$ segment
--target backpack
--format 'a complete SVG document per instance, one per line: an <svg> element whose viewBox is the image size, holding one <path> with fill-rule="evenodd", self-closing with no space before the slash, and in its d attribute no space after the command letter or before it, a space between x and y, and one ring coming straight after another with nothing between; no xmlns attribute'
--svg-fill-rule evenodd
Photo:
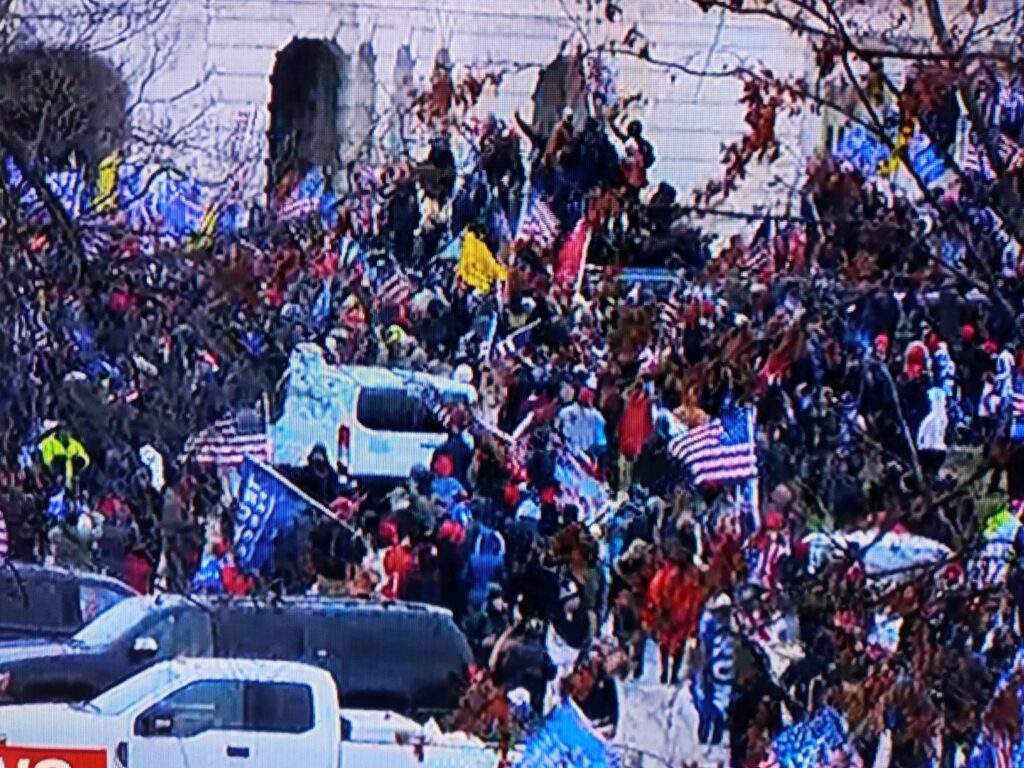
<svg viewBox="0 0 1024 768"><path fill-rule="evenodd" d="M646 139L639 139L638 143L642 158L645 170L649 169L655 164L655 155L653 147Z"/></svg>
<svg viewBox="0 0 1024 768"><path fill-rule="evenodd" d="M500 533L490 528L482 527L474 543L469 563L475 589L481 588L485 591L488 584L501 581L504 576L506 544Z"/></svg>

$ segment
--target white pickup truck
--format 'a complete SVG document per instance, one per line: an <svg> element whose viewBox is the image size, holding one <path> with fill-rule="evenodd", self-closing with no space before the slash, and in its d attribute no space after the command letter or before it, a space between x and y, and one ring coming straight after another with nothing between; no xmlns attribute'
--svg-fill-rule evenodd
<svg viewBox="0 0 1024 768"><path fill-rule="evenodd" d="M229 659L181 659L157 664L85 703L0 706L0 765L4 768L191 768L219 766L258 768L496 768L499 754L479 741L456 734L443 736L393 712L341 709L333 677L321 669L294 662Z"/></svg>

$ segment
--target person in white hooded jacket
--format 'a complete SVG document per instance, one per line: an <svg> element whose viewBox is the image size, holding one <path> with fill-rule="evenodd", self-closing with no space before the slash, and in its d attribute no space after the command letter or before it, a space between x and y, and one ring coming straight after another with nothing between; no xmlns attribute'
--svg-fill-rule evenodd
<svg viewBox="0 0 1024 768"><path fill-rule="evenodd" d="M946 405L946 392L940 387L932 387L928 392L930 410L919 426L916 441L922 470L927 477L934 478L944 464L947 450L946 435L948 427L948 417Z"/></svg>

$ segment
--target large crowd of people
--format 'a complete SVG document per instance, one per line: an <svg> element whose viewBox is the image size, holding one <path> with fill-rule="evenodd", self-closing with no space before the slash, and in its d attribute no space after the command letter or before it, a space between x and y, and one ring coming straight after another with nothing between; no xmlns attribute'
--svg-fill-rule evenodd
<svg viewBox="0 0 1024 768"><path fill-rule="evenodd" d="M643 679L649 644L656 647L658 685L692 687L704 744L728 743L735 767L762 764L782 728L828 705L843 713L864 762L884 752L892 766L955 765L980 736L1020 739L1019 708L990 698L1022 639L1020 572L1012 556L982 579L974 567L992 516L1018 513L1024 489L1021 407L1024 385L1020 266L1004 264L1005 242L966 256L948 234L921 232L915 205L831 158L815 161L799 213L752 221L754 234L715 244L689 215L670 183L650 184L657 158L640 122L565 114L548 136L490 119L467 138L439 131L421 163L350 169L348 193L330 227L318 217L282 219L276 197L253 211L247 226L197 247L160 245L119 226L100 253L77 259L47 223L8 215L4 223L0 293L0 501L12 561L39 561L112 574L137 589L249 594L357 595L432 603L449 608L472 644L478 668L468 686L461 724L482 731L507 728L514 711L541 713L552 689L572 696L595 724L612 731L619 715L614 678ZM230 467L199 461L185 449L188 439L226 416L259 432L279 412L289 355L299 343L317 344L329 362L423 370L472 383L480 403L446 412L447 441L395 488L365 487L317 444L304 465L279 469L333 517L312 509L276 547L267 569L249 574L232 556L237 505L230 492ZM754 408L757 476L754 482L696 484L672 443L737 408ZM945 562L878 577L853 548L812 570L805 535L814 530L924 537L954 553ZM460 254L469 239L482 243L500 268L489 291L460 280ZM997 242L963 184L947 192L942 202L967 214L977 238ZM576 484L584 474L606 492L598 510ZM565 254L582 221L588 236L580 253ZM780 645L797 648L779 672ZM714 625L732 627L726 650Z"/></svg>

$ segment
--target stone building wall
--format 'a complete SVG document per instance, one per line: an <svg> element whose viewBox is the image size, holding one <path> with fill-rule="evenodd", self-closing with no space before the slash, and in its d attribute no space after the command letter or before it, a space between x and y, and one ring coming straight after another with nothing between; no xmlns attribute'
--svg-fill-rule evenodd
<svg viewBox="0 0 1024 768"><path fill-rule="evenodd" d="M638 0L623 4L632 15L615 24L583 24L571 15L579 8L575 0L174 0L167 15L158 23L108 50L136 91L145 83L135 125L158 124L164 133L178 131L178 142L165 156L203 178L214 179L231 169L223 151L246 114L252 118L250 147L265 156L271 91L269 78L277 55L294 37L320 39L334 43L345 57L347 77L340 119L347 134L343 153L353 157L370 127L380 132L393 110L402 55L412 60L414 83L423 85L429 78L437 50L447 48L455 67L500 65L509 69L498 92L485 94L477 112L492 111L508 119L517 108L529 120L539 68L555 59L562 44L620 39L635 19L650 38L652 56L705 70L719 70L741 64L763 63L777 72L806 72L810 58L803 44L772 24L703 13L690 0ZM683 193L720 174L719 147L743 134L739 83L729 78L697 78L630 59L614 61L620 93L643 92L647 101L633 111L644 122L658 154L654 178L671 180ZM778 197L795 176L819 134L812 117L799 117L781 129L786 145L782 160L765 173L754 175L730 204L746 209ZM20 0L45 10L66 0ZM32 33L46 36L44 26Z"/></svg>

